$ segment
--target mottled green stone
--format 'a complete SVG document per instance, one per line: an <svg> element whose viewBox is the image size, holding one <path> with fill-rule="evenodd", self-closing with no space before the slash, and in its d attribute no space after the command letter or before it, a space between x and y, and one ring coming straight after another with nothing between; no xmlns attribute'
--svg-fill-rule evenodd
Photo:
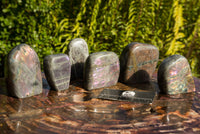
<svg viewBox="0 0 200 134"><path fill-rule="evenodd" d="M191 71L189 64L187 60L184 56L178 55L173 55L171 56L166 58L160 65L158 71L158 81L159 87L162 92L166 94L172 94L186 93L195 91L195 86Z"/></svg>

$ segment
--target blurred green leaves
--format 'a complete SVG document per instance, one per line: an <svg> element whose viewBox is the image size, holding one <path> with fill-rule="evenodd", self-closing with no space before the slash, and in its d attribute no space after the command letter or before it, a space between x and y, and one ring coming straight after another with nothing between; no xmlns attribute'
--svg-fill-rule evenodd
<svg viewBox="0 0 200 134"><path fill-rule="evenodd" d="M90 53L100 51L115 51L119 56L124 47L131 42L135 41L152 44L159 48L161 61L168 56L174 54L183 54L189 61L194 74L197 76L200 74L200 58L199 60L200 52L200 4L200 0L105 0L56 0L0 0L0 60L7 55L10 50L15 46L21 43L26 43L32 46L37 52L42 63L44 56L57 53L63 53L67 50L67 46L70 41L75 38L80 37L86 40L90 49Z"/></svg>

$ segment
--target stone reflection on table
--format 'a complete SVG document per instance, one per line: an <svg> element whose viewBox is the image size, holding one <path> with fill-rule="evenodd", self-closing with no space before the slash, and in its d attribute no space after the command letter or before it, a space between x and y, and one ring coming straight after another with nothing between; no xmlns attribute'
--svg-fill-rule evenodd
<svg viewBox="0 0 200 134"><path fill-rule="evenodd" d="M163 132L178 133L200 133L200 103L199 99L200 97L199 90L200 80L195 78L194 79L196 86L196 93L188 93L176 95L165 95L161 94L150 104L137 103L125 101L114 101L97 99L98 95L106 88L95 89L88 92L82 88L82 81L73 81L68 90L62 91L57 91L49 90L48 86L43 87L43 94L38 95L23 99L19 99L7 96L5 92L1 92L0 99L0 131L3 133L57 133L159 133ZM136 90L134 89L140 90L141 85L137 85L134 87L128 86L118 82L117 85L109 87L111 89ZM151 83L143 84L145 88L153 86L157 91L158 86L155 80L155 73ZM1 84L0 90L3 91L5 87ZM46 81L43 77L43 83Z"/></svg>

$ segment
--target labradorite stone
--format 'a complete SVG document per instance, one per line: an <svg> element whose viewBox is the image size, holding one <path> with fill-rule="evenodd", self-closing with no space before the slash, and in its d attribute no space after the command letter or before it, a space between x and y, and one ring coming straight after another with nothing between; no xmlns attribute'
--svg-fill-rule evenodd
<svg viewBox="0 0 200 134"><path fill-rule="evenodd" d="M29 45L25 44L21 44L12 49L8 55L7 62L7 84L8 90L11 95L16 97L19 98L24 98L39 94L42 92L42 78L41 73L40 62L38 57L36 53Z"/></svg>
<svg viewBox="0 0 200 134"><path fill-rule="evenodd" d="M87 59L85 64L84 79L84 87L89 90L99 88L111 86L116 84L118 80L119 76L119 60L117 55L113 52L98 52L91 54Z"/></svg>
<svg viewBox="0 0 200 134"><path fill-rule="evenodd" d="M88 46L85 40L80 38L75 38L77 39L73 39L69 44L68 47L68 51L67 53L70 59L71 65L71 79L74 80L79 79L83 79L83 73L84 65L86 60L89 55Z"/></svg>
<svg viewBox="0 0 200 134"><path fill-rule="evenodd" d="M53 55L49 55L44 58L44 63L43 61L45 75L49 84L51 87L53 89L58 91L59 90L64 90L69 88L70 79L71 71L71 65L69 59L69 57L65 54L55 54Z"/></svg>
<svg viewBox="0 0 200 134"><path fill-rule="evenodd" d="M189 64L187 60L184 56L178 55L172 55L164 60L160 65L158 71L158 81L159 87L162 92L166 94L175 94L191 92L195 91L195 86L194 81L192 76L191 71Z"/></svg>
<svg viewBox="0 0 200 134"><path fill-rule="evenodd" d="M152 75L156 68L159 56L159 52L157 48L156 47L152 45L134 42L132 43L131 43L125 47L120 57L120 81L124 83L137 83L148 82L152 76Z"/></svg>

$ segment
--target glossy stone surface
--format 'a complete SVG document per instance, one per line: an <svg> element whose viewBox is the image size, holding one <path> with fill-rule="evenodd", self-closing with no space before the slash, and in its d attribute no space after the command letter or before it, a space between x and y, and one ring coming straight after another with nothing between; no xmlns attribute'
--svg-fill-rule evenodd
<svg viewBox="0 0 200 134"><path fill-rule="evenodd" d="M175 94L191 92L195 91L195 87L189 64L187 60L184 56L178 55L173 55L167 58L160 64L158 72L158 83L161 91L166 94Z"/></svg>
<svg viewBox="0 0 200 134"><path fill-rule="evenodd" d="M83 79L83 73L84 65L86 60L89 55L89 52L87 44L85 40L80 38L76 38L74 39L70 42L68 46L68 50L67 53L70 59L71 65L71 79L74 80L79 79Z"/></svg>
<svg viewBox="0 0 200 134"><path fill-rule="evenodd" d="M98 88L111 86L116 84L118 80L119 76L119 60L117 55L113 52L97 52L92 54L91 54L86 61L85 65L84 80L84 87L89 90Z"/></svg>
<svg viewBox="0 0 200 134"><path fill-rule="evenodd" d="M156 134L167 133L182 134L186 133L189 134L193 133L198 134L200 133L200 79L194 78L196 89L195 93L189 93L181 94L178 96L166 95L160 94L156 100L151 104L143 104L121 101L113 101L97 99L97 97L105 88L87 91L82 88L81 89L82 81L73 81L72 85L70 85L68 90L60 91L55 91L47 89L43 89L43 93L39 95L23 99L19 99L8 96L4 94L4 80L0 78L0 132L3 134L26 134L27 132L30 134L55 134L97 133L105 134L109 133L113 134L118 133L122 134L126 133L131 134ZM122 83L118 83L110 88L124 90L147 90L153 86L158 87L156 81L153 81L153 85L143 84L133 84L139 88L137 88L128 86ZM152 80L156 80L157 73L155 74Z"/></svg>
<svg viewBox="0 0 200 134"><path fill-rule="evenodd" d="M53 55L49 55L44 58L44 70L47 80L49 84L52 88L53 89L58 91L59 90L64 90L69 88L70 79L71 73L71 66L69 58L66 54L55 54Z"/></svg>
<svg viewBox="0 0 200 134"><path fill-rule="evenodd" d="M159 56L159 52L157 48L156 47L152 45L135 42L134 42L132 43L131 43L125 47L120 57L120 81L124 83L137 83L148 82L152 76L152 75L156 68Z"/></svg>
<svg viewBox="0 0 200 134"><path fill-rule="evenodd" d="M9 89L10 90L8 90L11 95L20 98L24 98L39 94L42 92L42 80L41 73L40 62L38 57L36 53L29 45L25 44L20 44L11 50L8 56L7 61L7 67L8 65L7 72L7 85Z"/></svg>

